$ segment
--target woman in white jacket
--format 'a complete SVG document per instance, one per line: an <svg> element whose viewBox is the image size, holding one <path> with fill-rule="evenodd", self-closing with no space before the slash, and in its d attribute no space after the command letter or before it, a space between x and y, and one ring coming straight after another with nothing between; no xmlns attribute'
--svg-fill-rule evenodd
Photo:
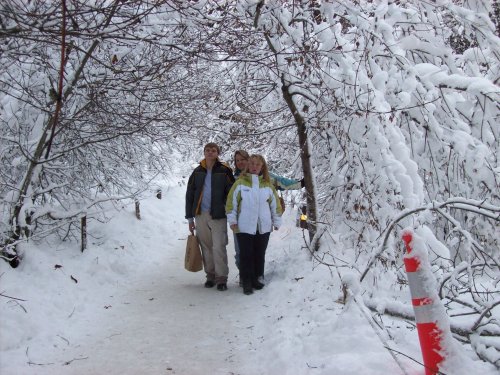
<svg viewBox="0 0 500 375"><path fill-rule="evenodd" d="M270 180L267 164L264 158L260 155L252 155L249 159L247 168L236 181L229 192L226 204L226 215L229 226L235 232L240 249L240 276L245 294L252 294L254 289L261 289L265 286L257 279L264 274L265 254L271 230L280 228L282 210L276 190Z"/></svg>

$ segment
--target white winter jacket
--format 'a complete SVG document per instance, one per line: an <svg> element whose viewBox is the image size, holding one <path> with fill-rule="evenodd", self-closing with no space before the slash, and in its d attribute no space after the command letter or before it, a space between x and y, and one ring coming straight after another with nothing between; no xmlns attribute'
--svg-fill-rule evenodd
<svg viewBox="0 0 500 375"><path fill-rule="evenodd" d="M272 231L273 226L277 228L281 226L282 219L281 218L282 210L276 190L272 184L263 180L262 176L250 174L246 174L239 177L233 185L228 195L226 203L226 212L227 220L229 225L237 224L239 233L256 234L257 230L262 234Z"/></svg>

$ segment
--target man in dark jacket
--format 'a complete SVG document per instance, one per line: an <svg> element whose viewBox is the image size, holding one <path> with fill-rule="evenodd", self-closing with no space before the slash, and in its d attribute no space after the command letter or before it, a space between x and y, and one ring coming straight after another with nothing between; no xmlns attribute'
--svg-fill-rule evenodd
<svg viewBox="0 0 500 375"><path fill-rule="evenodd" d="M186 195L186 217L189 223L189 229L192 234L196 228L196 234L202 250L204 266L206 277L205 287L210 288L216 285L218 290L222 291L227 290L228 265L226 245L228 244L227 229L227 221L225 213L225 204L228 193L234 181L232 169L219 161L220 147L214 143L207 143L204 148L204 158L191 174L188 181Z"/></svg>

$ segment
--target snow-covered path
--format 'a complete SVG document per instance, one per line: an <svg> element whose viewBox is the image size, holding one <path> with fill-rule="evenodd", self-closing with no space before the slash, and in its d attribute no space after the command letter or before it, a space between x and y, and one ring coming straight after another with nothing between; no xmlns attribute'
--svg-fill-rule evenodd
<svg viewBox="0 0 500 375"><path fill-rule="evenodd" d="M341 307L325 306L325 312L318 311L322 306L308 307L306 298L303 307L297 306L296 295L305 291L295 291L282 280L275 280L263 290L248 296L243 295L237 284L234 268L227 292L203 288L203 273L188 273L179 266L183 259L183 241L178 241L178 249L165 254L163 268L159 264L151 272L141 274L128 290L113 290L98 303L92 313L72 327L75 333L68 346L61 346L45 361L54 364L38 367L32 374L122 374L188 374L192 375L211 374L331 374L333 370L340 374L357 374L369 370L371 374L387 374L388 367L397 374L398 369L361 317L348 316L344 327L342 321L331 327L323 326L341 313ZM370 335L365 338L353 336L352 323L358 326L356 335ZM360 361L360 350L365 347L365 359ZM331 336L332 342L322 340ZM310 321L315 314L318 321ZM295 288L301 288L297 280ZM320 333L322 329L333 331Z"/></svg>
<svg viewBox="0 0 500 375"><path fill-rule="evenodd" d="M110 375L165 374L200 375L205 374L237 375L368 374L375 375L403 373L354 304L343 305L335 301L340 295L339 280L325 267L314 267L302 247L302 231L294 226L295 212L289 208L285 214L284 227L272 234L266 261L266 288L246 297L237 284L232 237L228 249L230 270L229 289L225 292L203 288L204 272L190 273L183 269L183 263L187 224L183 218L184 186L175 186L164 192L164 200L149 199L141 202L142 220L138 222L129 210L120 214L107 224L94 226L91 230L94 236L88 250L82 254L76 249L60 247L56 252L33 248L16 274L7 269L2 278L4 293L24 298L25 315L14 304L1 313L8 313L4 320L11 333L1 337L0 370L1 375L63 375L106 374ZM395 335L390 343L399 350L415 358L419 357L417 335L403 323L399 327L388 321ZM418 370L419 366L404 357L400 357L407 370ZM28 282L37 278L37 284Z"/></svg>
<svg viewBox="0 0 500 375"><path fill-rule="evenodd" d="M262 313L262 296L255 295L253 299L244 296L236 285L230 285L229 291L221 292L214 289L206 290L202 285L202 273L190 274L179 267L182 253L167 257L169 266L164 270L157 269L147 275L129 290L115 293L109 300L109 304L94 317L94 324L76 348L65 350L64 356L65 360L77 359L67 366L64 373L72 374L228 374L243 367L244 361L241 357L255 339L252 330L256 317Z"/></svg>

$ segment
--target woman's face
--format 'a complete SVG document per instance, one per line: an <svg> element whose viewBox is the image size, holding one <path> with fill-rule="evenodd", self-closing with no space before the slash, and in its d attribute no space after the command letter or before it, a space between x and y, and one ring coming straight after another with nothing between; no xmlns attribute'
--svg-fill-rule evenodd
<svg viewBox="0 0 500 375"><path fill-rule="evenodd" d="M248 163L248 160L243 157L242 155L238 154L235 157L235 162L236 168L242 171L245 170L246 167Z"/></svg>
<svg viewBox="0 0 500 375"><path fill-rule="evenodd" d="M257 175L259 175L262 169L263 164L257 159L250 159L248 169L249 173Z"/></svg>

